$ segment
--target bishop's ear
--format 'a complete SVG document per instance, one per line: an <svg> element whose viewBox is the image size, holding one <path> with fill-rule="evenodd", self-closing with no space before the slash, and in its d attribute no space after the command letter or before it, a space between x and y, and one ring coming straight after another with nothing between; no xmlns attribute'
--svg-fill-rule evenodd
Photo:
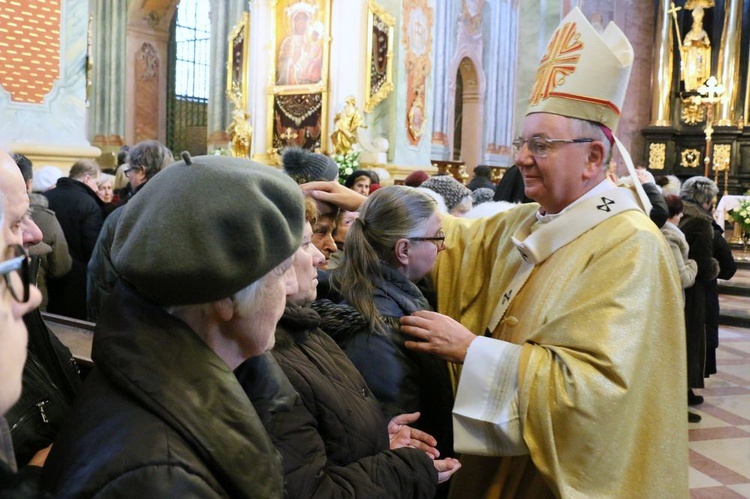
<svg viewBox="0 0 750 499"><path fill-rule="evenodd" d="M588 167L587 169L591 174L595 174L601 171L604 166L605 156L604 158L605 150L603 143L599 141L594 141L589 144L589 150L587 160Z"/></svg>

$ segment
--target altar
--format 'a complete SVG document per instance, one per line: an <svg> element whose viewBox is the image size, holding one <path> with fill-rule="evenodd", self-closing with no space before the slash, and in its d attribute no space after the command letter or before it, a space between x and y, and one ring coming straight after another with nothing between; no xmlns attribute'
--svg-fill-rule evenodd
<svg viewBox="0 0 750 499"><path fill-rule="evenodd" d="M718 204L714 212L714 219L719 226L723 229L725 228L725 221L728 215L731 221L731 218L729 212L738 206L743 201L750 200L750 196L730 195L723 195ZM737 239L735 238L727 238L730 239Z"/></svg>

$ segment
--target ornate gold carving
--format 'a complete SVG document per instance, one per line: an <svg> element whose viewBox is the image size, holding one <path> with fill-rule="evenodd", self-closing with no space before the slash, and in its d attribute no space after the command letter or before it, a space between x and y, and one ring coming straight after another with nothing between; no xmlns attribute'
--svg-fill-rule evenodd
<svg viewBox="0 0 750 499"><path fill-rule="evenodd" d="M328 77L330 42L331 0L270 0L271 36L268 55L269 60L267 118L267 151L272 151L281 147L295 145L320 152L328 149ZM291 133L297 136L293 139L289 138ZM269 157L274 157L273 153L268 152Z"/></svg>
<svg viewBox="0 0 750 499"><path fill-rule="evenodd" d="M685 124L694 125L705 121L705 107L701 103L699 96L692 96L682 100L681 119Z"/></svg>
<svg viewBox="0 0 750 499"><path fill-rule="evenodd" d="M243 110L247 108L248 86L249 53L250 39L250 21L248 12L244 12L240 21L231 31L228 37L227 87L226 91L233 103L233 95L240 99L240 105L235 107Z"/></svg>
<svg viewBox="0 0 750 499"><path fill-rule="evenodd" d="M713 169L720 172L723 171L728 170L730 165L731 151L731 144L716 144L713 148L713 162L714 164Z"/></svg>
<svg viewBox="0 0 750 499"><path fill-rule="evenodd" d="M331 136L335 154L344 155L350 152L354 144L358 143L357 132L358 128L366 128L364 121L359 111L356 106L356 102L354 96L349 96L343 109L336 114L334 127L335 129Z"/></svg>
<svg viewBox="0 0 750 499"><path fill-rule="evenodd" d="M648 168L652 170L662 170L665 168L666 152L666 144L662 143L652 143L649 147L649 164Z"/></svg>
<svg viewBox="0 0 750 499"><path fill-rule="evenodd" d="M386 12L382 7L372 0L370 0L368 6L368 14L367 55L368 67L366 72L365 101L365 113L371 113L376 105L386 98L389 93L394 90L392 73L393 51L395 18Z"/></svg>
<svg viewBox="0 0 750 499"><path fill-rule="evenodd" d="M711 42L706 32L703 28L704 6L695 3L692 14L693 22L691 29L686 33L681 47L682 57L682 77L686 91L691 91L696 89L704 83L711 75Z"/></svg>
<svg viewBox="0 0 750 499"><path fill-rule="evenodd" d="M700 151L696 149L684 149L681 154L681 166L688 168L697 168L700 163Z"/></svg>
<svg viewBox="0 0 750 499"><path fill-rule="evenodd" d="M232 113L233 120L226 131L230 139L231 148L230 151L232 156L246 158L250 156L253 129L249 121L249 115L242 106L242 96L238 93L229 93L228 95L234 106Z"/></svg>
<svg viewBox="0 0 750 499"><path fill-rule="evenodd" d="M408 129L410 134L415 141L419 141L424 133L426 124L425 114L421 98L420 97L423 92L422 87L417 88L415 97L409 110L407 118L408 124Z"/></svg>

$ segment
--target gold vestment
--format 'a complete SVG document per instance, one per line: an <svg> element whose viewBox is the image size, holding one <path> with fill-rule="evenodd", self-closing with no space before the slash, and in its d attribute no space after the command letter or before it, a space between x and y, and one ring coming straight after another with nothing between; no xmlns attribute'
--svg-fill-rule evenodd
<svg viewBox="0 0 750 499"><path fill-rule="evenodd" d="M670 252L656 226L642 212L628 211L609 218L561 248L535 267L492 336L524 347L518 366L518 397L523 437L531 456L509 457L462 456L463 467L454 478L453 497L688 497L688 450L684 323L679 279ZM537 212L537 204L528 204L480 221L443 216L447 250L441 253L433 274L438 293L438 311L453 317L477 334L483 334L495 307L522 261L510 238L517 228Z"/></svg>

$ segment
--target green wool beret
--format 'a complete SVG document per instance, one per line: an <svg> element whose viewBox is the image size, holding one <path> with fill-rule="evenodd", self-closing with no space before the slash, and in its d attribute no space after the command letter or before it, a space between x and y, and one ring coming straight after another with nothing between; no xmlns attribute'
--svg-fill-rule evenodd
<svg viewBox="0 0 750 499"><path fill-rule="evenodd" d="M125 206L117 226L111 251L113 265L121 277L145 298L161 306L187 305L211 302L229 297L254 282L295 253L300 244L305 218L302 191L295 182L277 170L245 159L216 156L200 156L193 158L183 152L183 160L170 166L151 179Z"/></svg>

